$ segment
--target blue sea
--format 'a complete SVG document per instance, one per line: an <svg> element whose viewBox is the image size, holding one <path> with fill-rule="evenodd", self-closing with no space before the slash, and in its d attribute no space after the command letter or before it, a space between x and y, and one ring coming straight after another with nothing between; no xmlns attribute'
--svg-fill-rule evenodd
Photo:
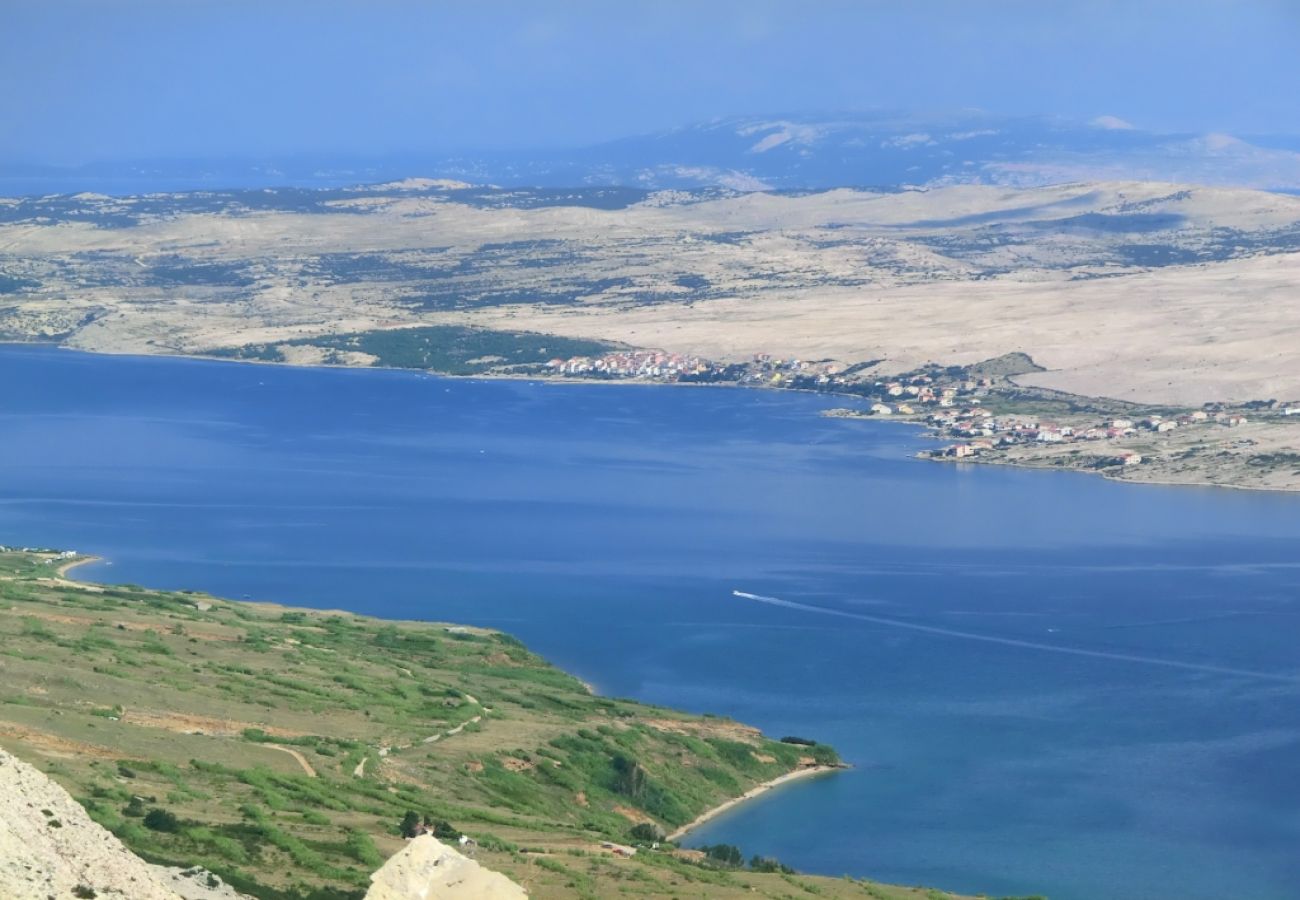
<svg viewBox="0 0 1300 900"><path fill-rule="evenodd" d="M347 371L92 355L12 345L0 353L0 543L74 548L106 557L81 576L407 618L459 621L503 628L606 693L735 717L778 735L802 735L834 743L855 769L777 790L692 834L692 842L728 842L815 873L859 875L967 892L1116 900L1300 898L1300 495L1117 484L1086 475L936 464L911 458L927 438L905 425L819 417L842 399L756 390L468 381L389 371Z"/></svg>

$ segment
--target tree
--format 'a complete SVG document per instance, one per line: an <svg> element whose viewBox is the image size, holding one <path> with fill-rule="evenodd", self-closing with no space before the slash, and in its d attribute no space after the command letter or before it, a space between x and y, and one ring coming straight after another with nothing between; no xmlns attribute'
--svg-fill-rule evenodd
<svg viewBox="0 0 1300 900"><path fill-rule="evenodd" d="M664 837L662 830L655 823L643 822L632 827L630 831L631 840L647 843L652 843L662 841Z"/></svg>
<svg viewBox="0 0 1300 900"><path fill-rule="evenodd" d="M743 863L743 856L739 848L733 845L721 844L707 845L700 848L709 860L730 867L740 867Z"/></svg>
<svg viewBox="0 0 1300 900"><path fill-rule="evenodd" d="M421 825L420 815L413 811L407 811L401 822L400 827L401 835L405 838L413 838L419 833Z"/></svg>

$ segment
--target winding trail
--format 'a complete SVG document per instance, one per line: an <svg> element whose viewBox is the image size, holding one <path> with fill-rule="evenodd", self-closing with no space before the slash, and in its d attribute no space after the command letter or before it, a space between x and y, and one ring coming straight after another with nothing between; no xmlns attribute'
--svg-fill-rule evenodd
<svg viewBox="0 0 1300 900"><path fill-rule="evenodd" d="M262 746L264 746L287 753L295 759L308 776L314 778L318 777L317 773L301 752L291 748L276 744L271 743L267 743Z"/></svg>
<svg viewBox="0 0 1300 900"><path fill-rule="evenodd" d="M449 737L459 733L468 725L480 722L484 716L476 715L460 725L441 733L433 735L422 740L423 744L431 744L445 737Z"/></svg>

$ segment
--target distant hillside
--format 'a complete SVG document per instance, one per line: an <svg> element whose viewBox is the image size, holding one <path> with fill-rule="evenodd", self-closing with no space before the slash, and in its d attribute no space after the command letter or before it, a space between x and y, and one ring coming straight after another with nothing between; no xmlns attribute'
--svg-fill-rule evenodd
<svg viewBox="0 0 1300 900"><path fill-rule="evenodd" d="M974 110L937 117L889 112L727 118L584 149L567 160L554 160L536 166L537 173L570 181L582 173L583 181L659 187L725 186L742 190L977 183L1022 186L1093 180L1147 180L1270 188L1300 187L1300 153L1283 138L1263 137L1259 145L1227 135L1168 134L1141 130L1110 116L1086 122L1050 117L1007 117Z"/></svg>
<svg viewBox="0 0 1300 900"><path fill-rule="evenodd" d="M740 192L717 188L656 191L610 187L509 189L414 180L346 188L221 191L112 197L96 194L0 201L0 339L53 341L93 351L221 355L300 364L393 365L460 374L543 375L550 359L603 354L618 344L733 364L759 354L853 365L877 359L886 373L906 371L929 362L959 366L1023 350L1046 370L1024 382L1085 395L1184 405L1300 396L1293 271L1300 265L1300 198L1273 192L1142 182L1088 182L1033 188L963 185L918 189Z"/></svg>
<svg viewBox="0 0 1300 900"><path fill-rule="evenodd" d="M717 187L745 190L978 183L1028 186L1084 180L1150 180L1271 189L1300 189L1300 137L1293 135L1238 135L1147 132L1107 115L1088 122L1049 117L1015 117L970 110L940 116L883 111L726 118L584 147L503 152L412 153L366 158L323 155L257 159L149 160L93 164L69 169L32 165L0 165L0 195L67 193L88 190L117 194L162 191L264 187L337 187L353 183L426 176L513 187L629 186L647 189Z"/></svg>

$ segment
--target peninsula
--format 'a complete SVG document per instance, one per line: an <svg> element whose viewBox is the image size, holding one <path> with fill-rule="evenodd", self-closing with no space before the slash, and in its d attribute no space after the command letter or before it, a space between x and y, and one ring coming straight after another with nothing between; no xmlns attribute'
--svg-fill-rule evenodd
<svg viewBox="0 0 1300 900"><path fill-rule="evenodd" d="M0 551L0 746L53 777L130 849L152 863L204 867L240 891L268 900L360 898L374 869L403 846L403 834L426 832L467 849L482 865L505 874L537 898L635 896L785 897L794 892L837 898L932 898L952 895L857 880L799 875L756 852L747 864L736 848L693 850L681 846L684 828L772 783L840 764L829 746L771 740L741 723L593 695L576 679L554 668L504 633L465 626L387 621L349 614L225 600L202 594L75 582L65 576L76 555L11 549Z"/></svg>

